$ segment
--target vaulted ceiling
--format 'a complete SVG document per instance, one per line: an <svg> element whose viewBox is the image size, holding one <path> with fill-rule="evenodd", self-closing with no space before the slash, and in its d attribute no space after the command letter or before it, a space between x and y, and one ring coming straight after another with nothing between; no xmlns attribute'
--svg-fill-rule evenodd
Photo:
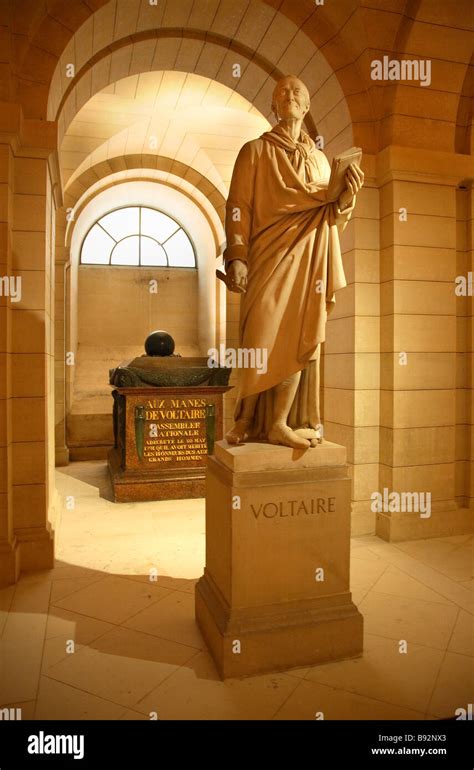
<svg viewBox="0 0 474 770"><path fill-rule="evenodd" d="M192 73L162 71L137 74L117 81L96 94L82 107L69 125L60 147L60 161L63 184L66 189L89 168L113 158L141 155L155 155L177 161L205 176L225 197L236 156L243 143L260 135L270 127L269 123L246 99L222 84Z"/></svg>

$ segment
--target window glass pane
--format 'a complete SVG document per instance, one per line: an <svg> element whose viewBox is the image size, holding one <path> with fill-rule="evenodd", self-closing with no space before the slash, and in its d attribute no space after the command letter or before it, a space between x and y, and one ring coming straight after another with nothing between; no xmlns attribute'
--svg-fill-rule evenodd
<svg viewBox="0 0 474 770"><path fill-rule="evenodd" d="M160 212L147 208L142 208L141 230L142 234L154 238L161 243L173 234L180 227L175 221L168 216Z"/></svg>
<svg viewBox="0 0 474 770"><path fill-rule="evenodd" d="M189 239L183 230L181 230L174 235L165 243L164 247L167 253L170 266L191 267L195 267L195 258L193 249Z"/></svg>
<svg viewBox="0 0 474 770"><path fill-rule="evenodd" d="M139 265L139 236L131 236L120 241L115 247L112 254L111 263L113 265Z"/></svg>
<svg viewBox="0 0 474 770"><path fill-rule="evenodd" d="M81 252L81 264L98 264L160 266L174 266L196 268L194 251L188 236L172 217L148 207L141 207L137 205L119 209L103 216L91 229L85 238Z"/></svg>
<svg viewBox="0 0 474 770"><path fill-rule="evenodd" d="M139 211L138 207L129 207L120 209L103 216L99 221L103 228L117 241L129 235L138 235L139 231Z"/></svg>
<svg viewBox="0 0 474 770"><path fill-rule="evenodd" d="M83 244L81 254L81 263L88 264L108 264L111 251L115 244L114 240L110 236L106 234L98 224L95 224L88 233Z"/></svg>
<svg viewBox="0 0 474 770"><path fill-rule="evenodd" d="M141 265L163 266L167 266L166 254L162 246L152 239L147 237L141 237Z"/></svg>

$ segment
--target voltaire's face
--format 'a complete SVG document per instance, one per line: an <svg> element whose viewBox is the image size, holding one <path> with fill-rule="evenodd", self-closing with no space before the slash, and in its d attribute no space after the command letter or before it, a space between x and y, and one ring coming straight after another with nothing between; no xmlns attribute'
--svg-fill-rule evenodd
<svg viewBox="0 0 474 770"><path fill-rule="evenodd" d="M273 97L273 105L280 119L303 119L309 109L309 94L305 85L299 79L292 77L288 77L280 80L275 89Z"/></svg>

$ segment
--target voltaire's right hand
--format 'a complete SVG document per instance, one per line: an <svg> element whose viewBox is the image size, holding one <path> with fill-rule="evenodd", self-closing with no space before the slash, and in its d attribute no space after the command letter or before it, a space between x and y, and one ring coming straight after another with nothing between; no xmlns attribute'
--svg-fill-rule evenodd
<svg viewBox="0 0 474 770"><path fill-rule="evenodd" d="M228 279L227 287L231 291L237 293L245 293L247 286L248 269L246 263L240 260L236 259L231 261L226 272Z"/></svg>
<svg viewBox="0 0 474 770"><path fill-rule="evenodd" d="M345 176L346 188L340 196L338 202L340 209L350 206L354 201L354 197L358 194L364 183L364 173L356 163L351 163Z"/></svg>

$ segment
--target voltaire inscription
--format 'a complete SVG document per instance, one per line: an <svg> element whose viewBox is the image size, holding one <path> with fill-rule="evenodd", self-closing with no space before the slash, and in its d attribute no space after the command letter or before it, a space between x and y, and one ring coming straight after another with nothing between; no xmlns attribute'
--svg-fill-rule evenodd
<svg viewBox="0 0 474 770"><path fill-rule="evenodd" d="M147 400L144 413L146 422L144 450L143 457L145 463L158 465L195 464L203 464L207 455L206 430L205 420L207 402L205 398L187 398L183 399L166 397Z"/></svg>
<svg viewBox="0 0 474 770"><path fill-rule="evenodd" d="M319 498L307 500L293 500L262 503L257 507L251 504L251 509L254 516L257 520L261 515L265 518L286 517L291 517L303 515L311 515L319 513L331 513L335 512L335 497Z"/></svg>

